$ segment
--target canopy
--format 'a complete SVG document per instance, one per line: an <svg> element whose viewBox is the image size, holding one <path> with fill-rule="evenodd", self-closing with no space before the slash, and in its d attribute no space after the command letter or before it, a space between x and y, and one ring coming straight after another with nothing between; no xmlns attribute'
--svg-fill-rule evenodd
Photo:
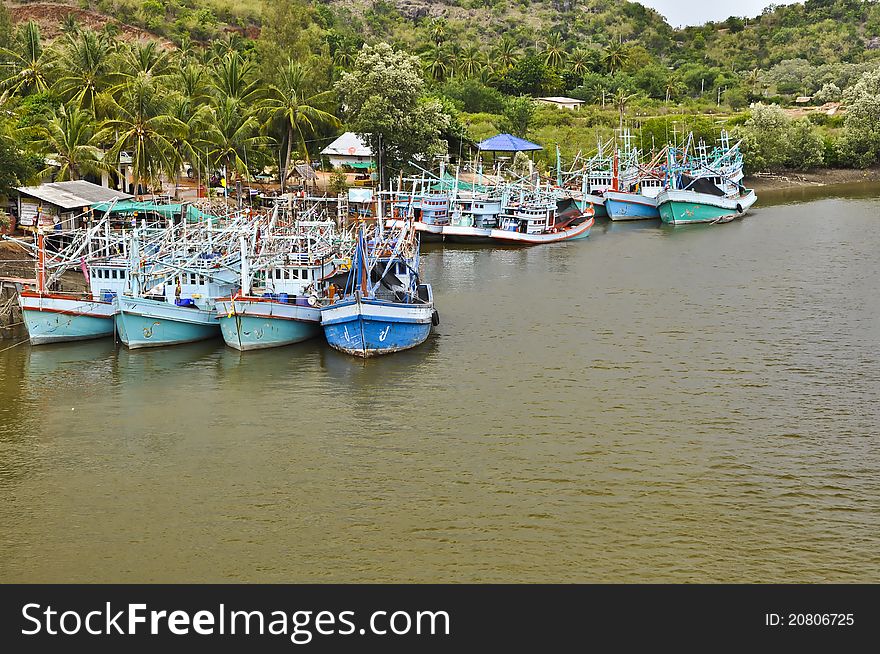
<svg viewBox="0 0 880 654"><path fill-rule="evenodd" d="M112 206L111 214L127 214L136 212L143 213L152 213L160 215L166 218L172 218L180 215L184 205L180 203L176 204L160 204L143 201L126 200L117 202ZM210 218L216 221L221 219L215 216L210 216L192 205L188 205L186 212L187 222L194 222L204 221ZM102 202L91 205L94 211L106 211L110 208L111 202Z"/></svg>
<svg viewBox="0 0 880 654"><path fill-rule="evenodd" d="M499 134L483 141L478 144L479 151L507 152L532 151L544 149L541 146L521 138L508 134Z"/></svg>

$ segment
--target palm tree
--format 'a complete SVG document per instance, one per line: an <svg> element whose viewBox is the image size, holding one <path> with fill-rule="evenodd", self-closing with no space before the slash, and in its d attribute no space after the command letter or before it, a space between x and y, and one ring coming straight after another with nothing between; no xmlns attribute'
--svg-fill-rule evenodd
<svg viewBox="0 0 880 654"><path fill-rule="evenodd" d="M668 104L671 99L679 95L684 89L683 83L677 75L671 75L666 79L665 90L665 102Z"/></svg>
<svg viewBox="0 0 880 654"><path fill-rule="evenodd" d="M478 75L485 65L485 57L477 45L471 45L464 48L458 58L458 69L463 78L470 78Z"/></svg>
<svg viewBox="0 0 880 654"><path fill-rule="evenodd" d="M175 97L168 113L182 124L183 129L175 132L169 140L173 148L180 154L180 158L171 158L168 162L173 168L167 171L169 179L174 179L178 181L175 185L174 198L179 196L179 181L184 162L188 162L192 165L198 165L201 153L207 144L203 135L208 131L213 115L209 105L194 99L190 96L182 94Z"/></svg>
<svg viewBox="0 0 880 654"><path fill-rule="evenodd" d="M158 47L155 41L134 43L125 53L123 64L123 72L129 77L143 75L149 78L160 78L165 76L169 73L171 66L171 57L169 52Z"/></svg>
<svg viewBox="0 0 880 654"><path fill-rule="evenodd" d="M61 19L60 26L61 31L66 34L74 34L81 29L75 13L68 13Z"/></svg>
<svg viewBox="0 0 880 654"><path fill-rule="evenodd" d="M205 134L205 139L208 144L208 156L215 165L224 165L227 175L231 172L239 175L248 173L248 151L255 151L258 147L268 144L272 139L258 134L260 124L255 115L245 110L243 100L230 96L224 96L218 101L217 106L213 108L211 124Z"/></svg>
<svg viewBox="0 0 880 654"><path fill-rule="evenodd" d="M502 39L493 53L492 58L501 68L501 73L515 65L519 57L519 53L516 42L506 37Z"/></svg>
<svg viewBox="0 0 880 654"><path fill-rule="evenodd" d="M358 49L351 42L346 42L339 45L333 55L333 62L342 68L349 69L353 66L357 56Z"/></svg>
<svg viewBox="0 0 880 654"><path fill-rule="evenodd" d="M117 77L111 69L111 61L114 49L110 41L102 34L89 30L84 30L70 34L62 52L59 69L60 75L53 87L61 97L81 108L85 108L94 111L96 97L107 89Z"/></svg>
<svg viewBox="0 0 880 654"><path fill-rule="evenodd" d="M602 58L602 62L609 73L613 75L617 71L621 69L626 63L628 59L627 47L623 45L622 41L612 41L607 47Z"/></svg>
<svg viewBox="0 0 880 654"><path fill-rule="evenodd" d="M181 94L188 101L193 104L200 104L207 103L210 98L208 83L204 68L196 63L189 63L175 70L171 78L171 83Z"/></svg>
<svg viewBox="0 0 880 654"><path fill-rule="evenodd" d="M617 106L619 113L619 129L623 130L623 121L627 106L630 101L638 96L638 93L627 93L625 89L619 88L613 96L613 103Z"/></svg>
<svg viewBox="0 0 880 654"><path fill-rule="evenodd" d="M435 44L421 54L425 65L425 70L429 77L436 82L442 82L449 76L453 69L452 57L447 49L443 45Z"/></svg>
<svg viewBox="0 0 880 654"><path fill-rule="evenodd" d="M252 103L258 99L262 91L258 77L250 60L246 60L236 52L228 52L219 62L213 73L213 84L221 99L228 98L239 100L246 104Z"/></svg>
<svg viewBox="0 0 880 654"><path fill-rule="evenodd" d="M31 92L44 92L48 90L47 78L49 70L48 58L43 48L39 27L36 22L30 21L20 27L16 39L17 43L12 49L0 48L0 53L11 60L12 74L0 84L0 88L19 94Z"/></svg>
<svg viewBox="0 0 880 654"><path fill-rule="evenodd" d="M286 152L281 173L282 192L290 171L290 163L294 140L297 144L297 151L307 155L305 134L312 134L317 127L326 126L338 127L341 123L334 115L317 107L317 105L329 99L332 93L328 91L312 94L306 91L305 72L302 66L289 59L287 65L279 71L277 83L269 84L266 97L261 104L261 110L267 118L265 127L274 122L282 122L286 131Z"/></svg>
<svg viewBox="0 0 880 654"><path fill-rule="evenodd" d="M572 52L568 60L569 69L576 77L581 77L591 70L591 66L593 59L589 50L581 47L577 47Z"/></svg>
<svg viewBox="0 0 880 654"><path fill-rule="evenodd" d="M91 113L76 106L61 105L43 128L38 142L42 148L59 166L56 173L56 180L62 181L79 179L83 176L112 170L112 166L106 162L99 147L94 128L94 117ZM41 173L42 178L55 171L55 166L47 166Z"/></svg>
<svg viewBox="0 0 880 654"><path fill-rule="evenodd" d="M436 45L440 45L445 40L447 25L446 20L442 18L434 18L431 22L429 29L432 40Z"/></svg>
<svg viewBox="0 0 880 654"><path fill-rule="evenodd" d="M561 38L558 33L551 33L545 42L544 47L544 59L546 64L553 68L560 68L566 59L567 54Z"/></svg>
<svg viewBox="0 0 880 654"><path fill-rule="evenodd" d="M170 114L168 94L158 87L154 80L143 74L136 77L124 87L118 100L104 93L101 97L113 118L106 121L96 138L101 141L115 141L107 154L108 161L118 161L122 151L130 153L133 177L136 186L148 187L154 182L158 182L160 173L176 169L181 158L179 151L174 147L174 139L185 132L186 127L181 121Z"/></svg>

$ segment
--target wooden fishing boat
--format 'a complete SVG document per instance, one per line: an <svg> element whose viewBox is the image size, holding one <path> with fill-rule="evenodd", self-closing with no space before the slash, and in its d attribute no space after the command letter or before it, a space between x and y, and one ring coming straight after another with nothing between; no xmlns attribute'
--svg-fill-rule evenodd
<svg viewBox="0 0 880 654"><path fill-rule="evenodd" d="M438 320L434 305L431 285L418 282L418 237L410 241L415 247L415 252L409 256L404 252L407 239L405 227L393 250L389 251L389 241L375 243L369 247L361 229L346 289L341 298L322 309L322 324L327 341L333 348L354 356L365 358L396 352L416 347L425 341Z"/></svg>

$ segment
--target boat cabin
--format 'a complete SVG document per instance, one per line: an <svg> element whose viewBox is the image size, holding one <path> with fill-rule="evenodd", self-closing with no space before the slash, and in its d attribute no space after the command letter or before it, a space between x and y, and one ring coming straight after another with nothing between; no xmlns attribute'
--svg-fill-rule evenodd
<svg viewBox="0 0 880 654"><path fill-rule="evenodd" d="M112 301L113 297L128 290L128 266L120 262L116 264L99 264L88 267L90 289L93 299L108 302Z"/></svg>

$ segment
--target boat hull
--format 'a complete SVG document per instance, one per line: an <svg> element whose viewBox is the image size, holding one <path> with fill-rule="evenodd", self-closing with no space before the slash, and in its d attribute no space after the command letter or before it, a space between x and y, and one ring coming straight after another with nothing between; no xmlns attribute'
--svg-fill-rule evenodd
<svg viewBox="0 0 880 654"><path fill-rule="evenodd" d="M575 201L578 207L581 211L586 211L591 205L594 211L593 218L608 218L608 213L605 207L605 197L593 194L588 194L580 198L576 198Z"/></svg>
<svg viewBox="0 0 880 654"><path fill-rule="evenodd" d="M216 308L222 336L228 346L241 351L246 351L278 347L298 343L314 337L321 333L321 310L315 307L298 305L259 298L217 299Z"/></svg>
<svg viewBox="0 0 880 654"><path fill-rule="evenodd" d="M456 226L444 227L444 239L452 242L463 243L522 246L535 245L587 238L595 221L591 215L581 223L555 232L539 234L531 234L500 229L491 229Z"/></svg>
<svg viewBox="0 0 880 654"><path fill-rule="evenodd" d="M608 217L613 221L658 219L660 215L655 198L651 198L640 194L615 191L606 191L605 196L605 207Z"/></svg>
<svg viewBox="0 0 880 654"><path fill-rule="evenodd" d="M163 301L145 298L137 298L121 295L116 298L118 310L115 316L117 330L121 341L130 349L156 347L194 342L216 337L221 333L215 311L188 307L180 307Z"/></svg>
<svg viewBox="0 0 880 654"><path fill-rule="evenodd" d="M114 309L112 303L97 301L88 298L51 293L45 294L27 291L22 291L19 295L19 301L22 311L23 320L27 329L30 343L36 345L87 340L111 336L114 330Z"/></svg>
<svg viewBox="0 0 880 654"><path fill-rule="evenodd" d="M422 344L430 334L434 310L432 304L401 304L372 300L349 299L322 309L322 326L328 342L333 348L354 356L365 358L406 350Z"/></svg>
<svg viewBox="0 0 880 654"><path fill-rule="evenodd" d="M442 234L443 226L435 224L418 221L414 221L413 226L420 235L421 239L425 242L440 242L442 239ZM404 225L405 221L401 220L391 220L387 223L390 227L399 229Z"/></svg>
<svg viewBox="0 0 880 654"><path fill-rule="evenodd" d="M676 225L718 222L725 219L744 215L758 199L752 190L743 195L735 198L720 197L709 194L685 190L667 190L658 196L661 219L664 223Z"/></svg>

